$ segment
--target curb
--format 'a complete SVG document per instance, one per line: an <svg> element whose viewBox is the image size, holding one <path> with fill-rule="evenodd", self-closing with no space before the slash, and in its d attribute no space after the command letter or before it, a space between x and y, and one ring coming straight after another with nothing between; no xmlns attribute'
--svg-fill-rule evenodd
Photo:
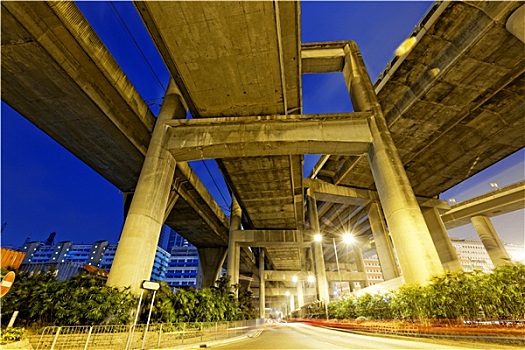
<svg viewBox="0 0 525 350"><path fill-rule="evenodd" d="M149 349L152 350L175 350L192 349L207 348L213 346L231 343L243 340L249 338L255 338L259 336L263 331L262 326L261 328L249 332L240 336L218 340L211 341L207 342L190 344L186 345L181 345L174 347Z"/></svg>

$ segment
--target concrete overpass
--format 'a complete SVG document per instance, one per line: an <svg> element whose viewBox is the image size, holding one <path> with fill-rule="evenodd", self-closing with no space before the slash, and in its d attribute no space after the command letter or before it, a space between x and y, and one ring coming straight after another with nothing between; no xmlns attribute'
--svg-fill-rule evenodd
<svg viewBox="0 0 525 350"><path fill-rule="evenodd" d="M435 199L438 194L525 146L522 90L525 65L524 46L515 14L523 9L518 2L464 2L436 3L414 33L414 48L392 61L373 88L354 42L301 43L299 2L212 2L138 2L134 3L173 78L157 120L72 2L2 2L2 99L129 196L130 207L109 284L137 289L141 280L147 279L162 223L167 223L199 248L201 261L206 267L205 285L212 283L230 245L229 273L235 282L242 276L254 276L254 288L262 271L317 271L317 298L327 299L329 291L322 243L312 243L312 233L323 232L329 240L350 226L364 239L372 234L382 262L392 278L400 274L392 264L391 235L406 281L425 282L431 274L456 266L439 212L445 204ZM320 115L302 115L301 74L341 71L356 112ZM231 217L227 219L185 161L216 158L234 199ZM268 236L257 244L261 249L251 251L234 240L241 229ZM305 152L324 155L308 179L304 179L302 165ZM278 232L294 232L295 244L279 245ZM334 200L332 185L345 189ZM276 281L272 284L290 288L294 282ZM195 119L185 120L187 108Z"/></svg>

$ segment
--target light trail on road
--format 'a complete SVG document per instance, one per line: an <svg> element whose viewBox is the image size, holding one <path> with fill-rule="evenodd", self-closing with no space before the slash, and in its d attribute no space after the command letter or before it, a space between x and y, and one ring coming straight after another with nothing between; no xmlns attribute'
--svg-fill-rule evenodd
<svg viewBox="0 0 525 350"><path fill-rule="evenodd" d="M265 327L259 336L236 342L222 345L211 346L211 348L224 349L340 349L454 349L481 349L473 344L471 348L466 345L449 345L437 344L434 342L426 342L419 339L405 339L357 334L323 328L316 327L298 323L291 323L289 324L278 324Z"/></svg>

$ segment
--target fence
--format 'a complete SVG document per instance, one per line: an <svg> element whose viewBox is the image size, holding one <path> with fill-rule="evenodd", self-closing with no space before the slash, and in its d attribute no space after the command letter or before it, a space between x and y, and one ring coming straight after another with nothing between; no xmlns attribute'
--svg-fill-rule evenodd
<svg viewBox="0 0 525 350"><path fill-rule="evenodd" d="M264 323L263 319L256 320L230 321L202 323L152 324L146 328L146 325L122 326L55 326L44 328L39 336L33 336L30 340L34 348L38 350L73 350L102 349L106 350L141 349L156 349L179 346L230 338L245 334L255 329Z"/></svg>

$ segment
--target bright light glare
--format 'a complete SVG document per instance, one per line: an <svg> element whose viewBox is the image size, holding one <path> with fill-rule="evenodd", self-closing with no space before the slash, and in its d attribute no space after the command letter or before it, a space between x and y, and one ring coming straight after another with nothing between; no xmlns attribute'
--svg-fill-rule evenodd
<svg viewBox="0 0 525 350"><path fill-rule="evenodd" d="M307 278L307 281L310 283L315 282L315 276L311 275L310 274Z"/></svg>
<svg viewBox="0 0 525 350"><path fill-rule="evenodd" d="M322 235L318 233L319 234L315 234L314 237L314 241L319 242L321 242L323 237L322 236Z"/></svg>
<svg viewBox="0 0 525 350"><path fill-rule="evenodd" d="M355 243L356 239L355 238L352 234L348 233L344 233L342 237L343 242L347 244L351 244Z"/></svg>
<svg viewBox="0 0 525 350"><path fill-rule="evenodd" d="M294 275L292 278L293 283L294 282L298 282L298 276Z"/></svg>
<svg viewBox="0 0 525 350"><path fill-rule="evenodd" d="M407 53L413 48L416 43L417 40L416 37L411 37L409 38L408 38L397 48L395 52L396 56L402 56Z"/></svg>
<svg viewBox="0 0 525 350"><path fill-rule="evenodd" d="M288 291L286 291L285 294L288 298L290 296L290 292Z"/></svg>

